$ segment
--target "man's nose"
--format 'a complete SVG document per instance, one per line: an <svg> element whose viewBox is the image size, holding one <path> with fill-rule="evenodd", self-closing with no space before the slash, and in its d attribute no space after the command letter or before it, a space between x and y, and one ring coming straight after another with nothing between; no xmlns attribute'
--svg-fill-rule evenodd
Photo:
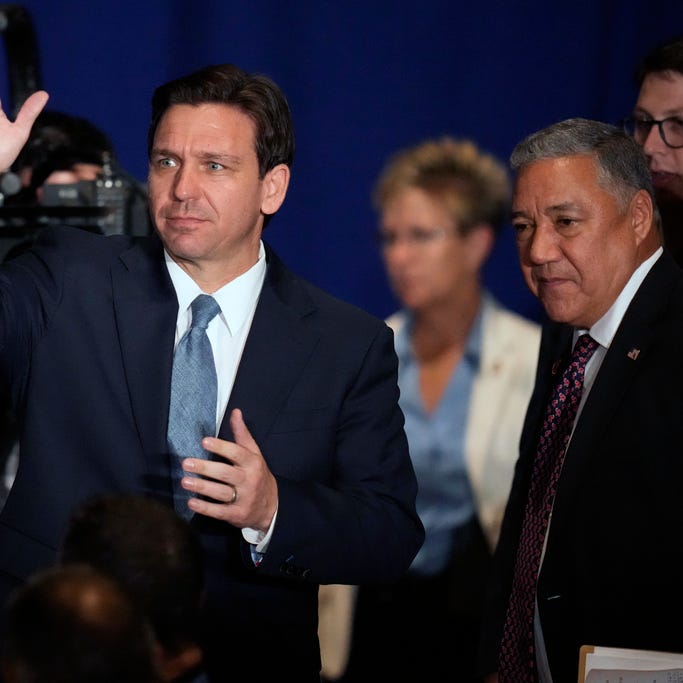
<svg viewBox="0 0 683 683"><path fill-rule="evenodd" d="M174 180L174 195L178 200L183 201L196 197L198 185L194 172L188 166L180 166L177 171Z"/></svg>
<svg viewBox="0 0 683 683"><path fill-rule="evenodd" d="M530 262L534 264L541 264L553 261L558 259L561 253L558 244L557 233L549 221L541 221L536 227L526 246L526 254Z"/></svg>

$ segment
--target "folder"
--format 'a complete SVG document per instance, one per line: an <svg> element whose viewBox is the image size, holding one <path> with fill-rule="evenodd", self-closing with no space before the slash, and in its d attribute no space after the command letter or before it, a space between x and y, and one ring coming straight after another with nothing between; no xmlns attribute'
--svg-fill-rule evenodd
<svg viewBox="0 0 683 683"><path fill-rule="evenodd" d="M578 683L683 683L683 653L678 653L587 645L580 647Z"/></svg>

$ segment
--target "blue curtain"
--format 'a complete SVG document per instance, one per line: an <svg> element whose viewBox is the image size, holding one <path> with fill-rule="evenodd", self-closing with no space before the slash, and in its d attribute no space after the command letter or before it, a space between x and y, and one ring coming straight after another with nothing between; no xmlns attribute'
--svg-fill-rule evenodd
<svg viewBox="0 0 683 683"><path fill-rule="evenodd" d="M568 2L506 0L478 3L445 0L356 2L340 0L193 0L118 0L114 2L75 0L29 0L20 4L29 12L37 35L42 86L51 93L50 107L87 117L111 136L123 167L143 181L146 175L145 140L152 89L162 82L209 63L229 62L273 77L284 89L293 111L297 141L293 178L285 205L267 229L266 236L290 266L325 289L382 317L392 312L396 304L387 285L374 240L376 219L370 203L371 188L386 158L399 148L445 134L474 139L482 148L506 160L514 144L529 132L566 117L581 116L615 122L630 112L637 93L632 77L636 63L651 46L683 31L682 0L575 0ZM527 291L519 273L511 229L507 227L486 269L486 284L503 302L532 317L541 318L540 308Z"/></svg>

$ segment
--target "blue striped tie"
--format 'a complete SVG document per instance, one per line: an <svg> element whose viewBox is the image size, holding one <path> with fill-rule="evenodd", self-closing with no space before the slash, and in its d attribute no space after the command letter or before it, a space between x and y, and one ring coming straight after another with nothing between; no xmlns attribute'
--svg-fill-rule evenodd
<svg viewBox="0 0 683 683"><path fill-rule="evenodd" d="M208 324L221 310L214 298L201 293L192 303L192 325L179 342L174 355L167 441L171 454L171 467L173 483L175 509L182 518L189 519L194 515L187 505L187 500L193 495L181 487L180 481L183 476L192 476L181 469L182 458L189 457L206 459L210 455L201 447L201 439L206 436L216 436L217 379L212 349L206 331Z"/></svg>

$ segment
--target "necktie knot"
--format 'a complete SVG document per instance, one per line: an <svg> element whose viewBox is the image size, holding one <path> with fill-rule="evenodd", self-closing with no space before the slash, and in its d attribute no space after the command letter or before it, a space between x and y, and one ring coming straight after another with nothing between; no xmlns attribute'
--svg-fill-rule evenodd
<svg viewBox="0 0 683 683"><path fill-rule="evenodd" d="M573 349L572 360L579 363L579 365L585 366L599 345L587 332L578 337Z"/></svg>
<svg viewBox="0 0 683 683"><path fill-rule="evenodd" d="M599 345L589 334L585 333L578 338L573 348L572 355L569 365L565 371L564 376L567 382L572 382L575 389L581 392L583 387L583 382L586 365ZM581 396L578 394L577 399Z"/></svg>
<svg viewBox="0 0 683 683"><path fill-rule="evenodd" d="M199 294L193 301L191 305L192 315L192 328L197 328L205 330L211 321L221 310L219 304L212 296L204 294Z"/></svg>

